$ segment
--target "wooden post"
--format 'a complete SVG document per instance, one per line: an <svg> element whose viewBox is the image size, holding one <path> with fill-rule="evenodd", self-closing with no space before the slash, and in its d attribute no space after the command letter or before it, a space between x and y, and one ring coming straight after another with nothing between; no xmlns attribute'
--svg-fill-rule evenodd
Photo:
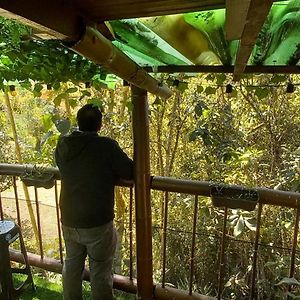
<svg viewBox="0 0 300 300"><path fill-rule="evenodd" d="M135 194L136 216L136 237L137 259L137 281L138 299L148 300L153 299L153 285L152 262L152 221L151 214L150 191L150 166L149 143L149 130L148 111L147 92L135 86L132 86L133 120L134 157L135 167Z"/></svg>

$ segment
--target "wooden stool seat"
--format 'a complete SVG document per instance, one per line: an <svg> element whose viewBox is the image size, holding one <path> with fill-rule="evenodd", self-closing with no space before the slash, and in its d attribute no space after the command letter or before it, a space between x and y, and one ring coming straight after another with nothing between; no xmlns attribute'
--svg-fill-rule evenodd
<svg viewBox="0 0 300 300"><path fill-rule="evenodd" d="M8 220L1 220L0 223L0 300L11 300L18 299L23 290L30 285L31 285L34 290L34 287L32 276L26 250L23 239L21 231L19 226L12 221ZM12 268L10 262L9 249L9 245L16 241L18 238L20 242L20 249L24 259L25 268ZM13 279L12 274L14 273L27 274L27 277L23 283L19 287L15 288L13 283Z"/></svg>

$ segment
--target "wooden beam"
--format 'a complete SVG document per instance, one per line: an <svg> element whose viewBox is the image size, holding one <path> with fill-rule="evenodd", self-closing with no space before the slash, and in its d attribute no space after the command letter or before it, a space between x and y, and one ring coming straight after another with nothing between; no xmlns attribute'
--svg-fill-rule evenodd
<svg viewBox="0 0 300 300"><path fill-rule="evenodd" d="M226 0L226 9L225 30L225 35L227 40L236 40L241 38L245 23L250 3L251 0Z"/></svg>
<svg viewBox="0 0 300 300"><path fill-rule="evenodd" d="M76 5L78 9L84 16L86 18L95 22L120 19L144 17L168 15L175 14L213 9L225 7L225 0L156 0L152 1L146 0L100 0L73 0L74 5Z"/></svg>
<svg viewBox="0 0 300 300"><path fill-rule="evenodd" d="M146 17L154 17L166 15L186 13L187 12L193 12L224 8L225 8L225 0L154 0L152 1L146 0L83 0L72 0L72 3L76 6L78 11L87 19L94 22L100 22L110 20ZM249 1L247 0L240 0L240 2ZM284 1L282 0L274 0L277 1Z"/></svg>
<svg viewBox="0 0 300 300"><path fill-rule="evenodd" d="M49 38L72 41L77 41L80 37L84 29L83 22L80 16L75 12L74 7L67 5L67 1L57 0L48 1L28 0L13 1L7 0L0 0L0 16L17 20L19 22L29 26L35 29L37 33Z"/></svg>
<svg viewBox="0 0 300 300"><path fill-rule="evenodd" d="M252 0L250 4L244 28L241 39L240 44L237 55L236 60L233 79L237 82L240 78L245 69L255 43L261 29L267 17L272 5L273 0Z"/></svg>
<svg viewBox="0 0 300 300"><path fill-rule="evenodd" d="M149 300L153 299L153 270L152 247L152 225L151 202L150 184L151 184L150 170L149 121L149 105L146 91L132 85L131 90L132 102L133 106L132 117L134 152L134 179L135 183L134 187L135 195L135 210L136 232L136 249L137 257L136 261L137 281L137 288L138 292L137 299Z"/></svg>
<svg viewBox="0 0 300 300"><path fill-rule="evenodd" d="M193 66L185 65L178 66L172 65L167 66L159 66L154 68L150 67L144 67L144 70L150 73L171 73L169 74L176 73L234 73L234 66L225 66L221 65L217 66L191 65ZM244 73L253 74L253 73L262 74L300 74L300 66L246 66Z"/></svg>
<svg viewBox="0 0 300 300"><path fill-rule="evenodd" d="M76 52L88 58L97 64L102 66L102 67L136 86L162 98L169 98L172 94L171 90L166 85L162 84L152 77L144 70L115 46L97 30L94 28L87 26L86 31L81 40L76 43L72 48Z"/></svg>

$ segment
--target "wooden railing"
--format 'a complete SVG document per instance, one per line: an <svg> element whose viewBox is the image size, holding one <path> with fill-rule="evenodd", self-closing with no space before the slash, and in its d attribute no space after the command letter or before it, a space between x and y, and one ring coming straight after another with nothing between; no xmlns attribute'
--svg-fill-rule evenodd
<svg viewBox="0 0 300 300"><path fill-rule="evenodd" d="M293 213L293 226L290 230L292 236L290 245L280 248L290 254L290 265L285 277L297 277L296 259L299 252L297 244L299 229L300 203L300 193L286 192L263 188L254 189L258 199L257 207L252 213L256 220L256 229L247 240L235 238L229 233L230 229L228 220L232 210L228 207L216 208L203 199L211 196L212 188L221 188L248 190L242 187L219 185L214 183L161 177L152 177L151 186L153 197L161 197L163 206L161 208L162 213L160 218L154 215L152 219L157 219L159 224L153 224L154 228L160 233L160 242L157 247L161 255L161 261L154 264L155 284L154 293L155 299L214 299L226 299L225 284L228 280L226 259L228 255L228 244L232 242L240 243L244 249L249 244L253 249L250 256L249 279L246 294L249 299L264 299L259 296L257 274L259 251L260 247L269 247L275 250L280 247L264 243L261 239L261 228L263 220L263 210L265 206L272 205L288 209ZM197 279L194 273L199 273L197 263L200 259L201 249L197 246L201 236L199 229L203 220L199 216L199 211L208 205L211 212L216 212L221 225L211 239L218 245L217 250L212 259L216 264L217 268L210 270L217 279L217 284L209 291L210 296L204 296L197 289ZM34 187L34 197L39 235L39 253L29 253L29 259L33 265L55 272L61 272L63 257L63 244L59 220L58 199L58 186L56 181L54 189L58 243L59 259L51 259L45 255L42 233L41 219L43 218L40 211L39 190ZM188 266L185 259L178 268L187 269L187 281L184 287L178 289L175 282L171 282L167 274L171 264L167 261L173 258L168 255L168 242L170 235L174 233L179 234L184 234L190 237L184 242L188 251ZM120 182L121 186L129 188L129 206L126 224L129 235L129 246L128 250L129 260L129 269L128 274L115 274L114 287L132 293L136 293L136 283L134 279L135 269L134 246L135 242L133 233L134 221L132 182ZM25 169L31 168L31 166L0 164L0 174L12 176L16 211L16 221L22 225L22 213L19 206L19 200L17 184L17 177L23 174ZM180 205L184 195L193 196L188 202L189 207L187 211L192 213L187 216L187 226L181 229L173 228L176 220L176 215L170 223L170 201L174 207L174 202L178 197ZM5 215L5 210L2 203L0 193L0 214L2 219ZM46 170L53 172L59 181L59 173L57 169L51 168ZM12 251L12 258L18 261L18 253Z"/></svg>
<svg viewBox="0 0 300 300"><path fill-rule="evenodd" d="M32 186L28 187L30 196L29 200L35 211L35 215L38 231L37 246L33 247L34 236L30 235L29 238L25 236L25 244L28 244L27 249L33 249L34 251L28 253L30 265L54 272L61 273L62 269L64 246L61 228L59 206L59 185L60 175L58 170L54 168L47 168L43 170L48 173L53 173L55 180L53 188L47 190L48 195L52 194L53 199L51 209L56 211L52 216L51 223L52 231L54 226L57 234L57 239L52 239L50 248L55 250L55 257L50 257L45 253L46 249L46 244L44 232L46 226L42 226L42 222L47 216L40 210L44 206L40 198L40 194L45 194L45 189ZM24 224L25 216L30 223L30 218L28 215L24 197L23 199L19 196L22 191L22 185L19 177L26 173L30 173L35 167L32 165L0 164L0 175L5 175L9 176L12 183L13 192L11 193L13 197L8 199L5 192L0 193L0 218L3 219L7 217L14 219L20 227L26 231L31 225ZM135 279L133 278L134 272L133 266L134 264L133 246L134 242L133 237L133 195L132 182L122 182L123 187L128 187L129 207L127 214L127 220L123 220L123 225L127 228L129 243L128 251L129 259L128 270L126 275L114 275L114 287L129 293L136 293L137 289ZM11 258L18 262L22 262L23 258L18 251L11 250ZM89 280L89 272L85 269L85 279ZM4 199L7 199L6 204L8 200L10 205L4 205ZM10 211L9 217L7 212L8 206ZM20 208L23 203L23 209ZM13 209L14 213L11 212Z"/></svg>

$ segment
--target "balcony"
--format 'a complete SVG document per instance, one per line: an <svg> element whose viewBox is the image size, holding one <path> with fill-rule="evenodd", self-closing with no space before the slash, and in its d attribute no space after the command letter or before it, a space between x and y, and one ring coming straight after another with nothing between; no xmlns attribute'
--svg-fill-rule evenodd
<svg viewBox="0 0 300 300"><path fill-rule="evenodd" d="M153 202L152 244L153 274L155 285L154 294L157 299L274 299L288 291L292 294L299 293L295 285L277 285L280 280L284 278L286 283L293 283L286 278L299 278L299 247L297 242L299 233L300 195L296 193L257 188L258 203L253 211L223 207L214 207L208 199L216 188L245 191L249 191L241 187L231 186L222 186L207 182L193 181L159 177L153 177L151 184L151 195ZM64 253L64 247L60 228L58 201L60 185L58 170L50 168L46 171L55 175L55 186L50 189L28 187L30 202L33 208L38 232L37 244L35 245L32 225L29 221L28 210L24 198L22 184L19 177L33 166L0 164L0 175L7 175L6 179L11 181L13 187L0 194L0 217L14 219L22 228L26 241L30 265L55 273L61 273ZM114 288L132 294L137 293L136 276L136 232L140 229L136 227L136 218L132 184L128 182L121 182L116 195L117 204L115 221L119 234L119 242L115 265ZM11 260L18 262L22 261L20 252L11 249ZM286 219L287 223L277 224L277 214ZM268 236L267 228L274 228L272 236ZM89 273L86 269L85 279L89 279ZM274 219L270 218L270 213L274 213ZM124 205L123 209L117 206Z"/></svg>

